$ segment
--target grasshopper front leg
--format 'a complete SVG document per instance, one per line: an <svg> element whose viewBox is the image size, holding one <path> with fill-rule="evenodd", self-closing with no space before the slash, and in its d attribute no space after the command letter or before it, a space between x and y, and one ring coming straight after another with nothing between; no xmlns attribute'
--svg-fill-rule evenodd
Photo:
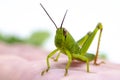
<svg viewBox="0 0 120 80"><path fill-rule="evenodd" d="M70 66L72 60L72 56L70 52L67 50L65 50L65 52L68 57L68 62L65 68L65 72L64 76L66 76L68 74L68 70Z"/></svg>
<svg viewBox="0 0 120 80"><path fill-rule="evenodd" d="M60 56L61 52L59 52L55 58L53 56L52 59L57 62Z"/></svg>
<svg viewBox="0 0 120 80"><path fill-rule="evenodd" d="M47 63L47 69L43 70L41 73L41 75L44 75L44 73L49 71L50 67L49 60L49 58L55 54L59 49L56 49L50 53L47 57L47 61L46 59Z"/></svg>

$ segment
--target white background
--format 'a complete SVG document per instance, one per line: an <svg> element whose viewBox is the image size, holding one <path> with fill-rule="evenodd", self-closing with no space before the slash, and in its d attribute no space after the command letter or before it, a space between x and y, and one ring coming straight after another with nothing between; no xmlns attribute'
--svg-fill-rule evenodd
<svg viewBox="0 0 120 80"><path fill-rule="evenodd" d="M0 32L2 32L6 34L14 34L21 37L25 37L30 35L32 31L37 30L47 30L51 32L51 37L48 41L44 47L47 49L53 50L55 48L54 43L54 37L56 29L53 24L43 10L40 5L41 2L47 10L58 26L59 27L64 14L66 10L67 9L68 9L68 13L67 15L64 23L63 26L64 27L74 36L75 40L77 40L81 38L83 36L89 31L91 31L94 29L98 22L101 22L103 25L103 32L101 40L100 51L100 52L108 54L107 55L109 60L116 63L120 63L120 43L120 39L119 37L120 33L119 29L120 25L120 1L118 0L0 0ZM89 50L89 52L94 52L95 54L97 42L98 33L94 41Z"/></svg>

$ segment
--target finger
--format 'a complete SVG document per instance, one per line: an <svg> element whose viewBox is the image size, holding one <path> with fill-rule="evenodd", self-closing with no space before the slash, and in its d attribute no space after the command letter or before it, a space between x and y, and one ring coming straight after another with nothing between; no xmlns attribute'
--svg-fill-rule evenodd
<svg viewBox="0 0 120 80"><path fill-rule="evenodd" d="M0 44L0 55L14 55L30 60L39 60L45 58L48 53L49 52L41 48L29 45L17 44L12 45L4 44Z"/></svg>

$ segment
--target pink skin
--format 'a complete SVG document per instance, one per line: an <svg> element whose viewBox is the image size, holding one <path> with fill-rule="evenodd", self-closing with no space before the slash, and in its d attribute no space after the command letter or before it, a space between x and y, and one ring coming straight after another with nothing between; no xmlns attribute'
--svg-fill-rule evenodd
<svg viewBox="0 0 120 80"><path fill-rule="evenodd" d="M46 64L46 57L49 52L46 51L40 48L31 46L29 45L19 45L17 44L13 45L9 45L1 43L0 44L0 80L120 80L120 64L116 64L105 61L105 64L100 64L102 65L98 66L93 65L93 62L90 63L90 73L87 73L86 70L86 64L78 61L73 61L68 72L68 74L65 78L64 75L65 70L64 69L67 62L67 57L63 55L61 55L59 60L57 61L59 62L55 62L51 59L50 61L51 67L48 73L45 73L42 77L41 74L42 70L43 70L47 67Z"/></svg>

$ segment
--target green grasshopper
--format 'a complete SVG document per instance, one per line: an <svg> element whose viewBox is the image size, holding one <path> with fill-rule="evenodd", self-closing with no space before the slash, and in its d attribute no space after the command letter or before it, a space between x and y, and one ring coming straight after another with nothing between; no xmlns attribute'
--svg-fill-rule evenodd
<svg viewBox="0 0 120 80"><path fill-rule="evenodd" d="M67 9L64 15L63 20L62 20L60 28L57 27L57 26L46 10L40 2L40 4L41 6L48 16L55 26L57 30L56 29L55 41L55 45L57 48L50 53L47 57L47 69L46 69L41 72L41 76L42 74L43 76L46 71L47 73L50 68L49 58L50 58L56 53L59 51L59 52L55 60L57 61L61 53L65 54L68 58L68 63L67 63L65 68L65 72L64 76L66 76L68 74L68 70L73 59L74 60L82 61L86 62L87 66L87 72L89 72L89 62L93 60L94 60L94 64L97 65L98 65L97 62L98 54L99 50L100 40L103 28L101 23L98 23L98 24L94 30L92 31L94 32L88 32L86 35L76 42L72 36L66 29L62 27L65 17L67 13ZM87 51L91 44L95 36L98 31L99 29L100 31L98 39L98 43L96 53L96 55L88 53L87 52Z"/></svg>

